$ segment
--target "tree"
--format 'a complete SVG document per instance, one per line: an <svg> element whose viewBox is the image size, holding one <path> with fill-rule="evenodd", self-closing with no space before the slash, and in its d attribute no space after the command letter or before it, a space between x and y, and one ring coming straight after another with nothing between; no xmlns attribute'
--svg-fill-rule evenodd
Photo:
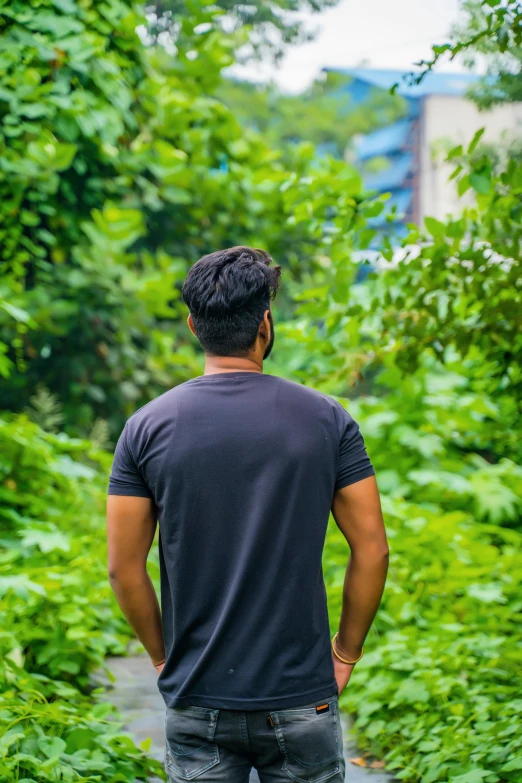
<svg viewBox="0 0 522 783"><path fill-rule="evenodd" d="M13 2L7 9L3 31L5 62L0 85L0 191L3 197L2 290L14 306L27 313L33 327L15 334L13 319L0 320L8 360L17 362L18 370L1 386L0 406L14 411L25 407L40 381L62 403L66 429L75 435L89 432L97 419L107 419L115 435L127 415L162 391L194 374L199 359L185 325L185 311L180 300L180 286L189 265L203 254L221 246L249 243L267 246L295 279L317 264L326 244L333 242L329 216L336 217L339 232L351 233L363 200L359 176L343 164L328 160L317 166L311 145L296 146L285 159L252 131L244 131L230 110L213 95L221 82L221 70L232 62L236 38L221 31L218 8L195 4L190 16L180 21L174 56L161 46L144 46L135 32L142 19L127 2L81 4L35 0L24 8Z"/></svg>
<svg viewBox="0 0 522 783"><path fill-rule="evenodd" d="M299 95L284 94L274 85L257 85L249 82L232 79L224 80L218 90L218 95L240 121L243 127L251 127L260 133L271 146L284 151L288 145L304 141L314 144L320 154L328 153L342 159L351 140L357 133L365 133L395 121L405 113L405 103L404 98L376 88L369 99L359 106L352 106L347 94L342 90L350 78L329 71Z"/></svg>
<svg viewBox="0 0 522 783"><path fill-rule="evenodd" d="M472 94L480 106L486 107L500 103L522 100L522 80L521 73L522 51L522 3L518 0L464 0L462 7L465 13L463 22L455 27L451 42L433 46L433 57L417 64L423 68L431 69L444 57L454 58L459 55L464 55L468 67L474 67L477 57L485 58L488 69L488 77L482 81L479 87L472 90Z"/></svg>
<svg viewBox="0 0 522 783"><path fill-rule="evenodd" d="M185 329L178 288L189 264L206 250L240 241L267 247L284 266L285 295L278 305L277 342L271 369L343 398L362 428L378 476L391 542L390 580L373 639L340 705L356 714L360 742L405 781L429 783L520 780L520 630L522 471L512 460L520 455L520 326L521 158L497 150L494 157L477 136L469 146L451 151L459 192L473 191L477 202L450 219L413 227L400 255L384 245L378 273L354 286L357 267L376 234L367 222L384 209L384 199L366 200L358 173L341 161L317 155L312 143L285 143L283 151L267 145L254 129L244 129L218 95L222 68L231 62L242 37L224 32L219 15L202 0L178 23L175 57L167 45L143 46L134 31L141 18L127 2L78 4L62 0L5 3L0 84L0 187L3 215L0 315L1 402L18 412L33 395L37 378L50 390L37 404L39 422L52 429L62 408L68 433L83 434L98 417L109 418L114 438L126 416L157 393L199 370L199 360ZM121 652L127 636L107 594L101 516L111 454L97 452L90 441L44 432L24 414L0 417L3 552L0 561L0 724L3 748L0 779L54 782L59 778L144 779L161 771L113 724L110 705L92 703L88 675L108 651ZM332 625L336 621L347 547L332 527L328 534L324 568Z"/></svg>
<svg viewBox="0 0 522 783"><path fill-rule="evenodd" d="M281 0L266 2L262 0L256 0L246 3L237 3L230 0L219 0L211 5L220 11L215 20L228 32L237 32L241 34L242 47L239 56L243 61L250 58L271 57L277 59L281 57L286 45L310 40L312 34L304 25L301 16L303 12L317 13L325 9L336 5L339 0ZM149 15L149 31L156 37L164 33L176 40L179 27L179 20L191 15L195 7L191 0L159 0L150 7L154 10L153 15Z"/></svg>

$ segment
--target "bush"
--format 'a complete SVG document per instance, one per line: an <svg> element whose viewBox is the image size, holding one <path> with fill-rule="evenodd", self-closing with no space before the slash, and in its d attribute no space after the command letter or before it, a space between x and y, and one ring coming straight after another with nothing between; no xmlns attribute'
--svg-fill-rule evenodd
<svg viewBox="0 0 522 783"><path fill-rule="evenodd" d="M94 702L88 675L111 653L124 653L129 630L115 604L107 579L103 509L110 455L94 451L88 442L47 434L23 417L0 418L0 517L2 531L0 561L0 693L0 779L41 782L62 780L71 781L100 773L105 781L145 779L148 775L162 773L161 765L147 757L122 730L112 706Z"/></svg>
<svg viewBox="0 0 522 783"><path fill-rule="evenodd" d="M343 707L356 715L355 725L362 748L384 760L398 779L411 782L492 783L521 781L522 732L518 717L522 704L522 633L520 622L522 583L522 469L507 458L494 465L471 451L473 445L483 444L490 429L504 426L492 401L469 392L470 378L436 367L431 363L401 381L394 371L386 378L393 385L381 399L369 396L348 403L348 408L360 422L377 473L390 542L390 571L382 604L369 637L364 656L340 701ZM341 535L332 524L328 534L324 561L333 633L339 615L347 548Z"/></svg>
<svg viewBox="0 0 522 783"><path fill-rule="evenodd" d="M189 263L210 249L244 242L268 247L286 271L273 368L327 392L360 397L349 409L360 420L379 479L392 547L390 581L365 655L341 703L356 714L361 742L410 783L506 783L521 780L521 633L519 629L521 554L520 339L521 165L515 153L493 164L476 136L467 148L452 149L458 192L474 191L476 202L445 223L428 217L424 229L410 228L402 261L357 287L353 248L364 251L376 237L370 221L383 211L383 200L367 200L357 173L340 161L317 158L312 144L272 151L255 132L243 130L232 113L214 96L240 38L224 34L217 8L198 1L171 19L177 51L173 58L158 45L143 46L135 31L140 18L128 1L33 0L4 3L0 83L0 188L3 216L0 282L0 405L20 412L42 380L49 391L38 415L63 415L68 436L99 430L117 435L124 418L156 394L198 372L200 361L185 326L178 288ZM163 773L119 728L112 708L94 701L88 677L108 653L123 652L129 630L114 606L106 576L102 514L109 458L85 440L45 433L21 415L0 418L0 491L3 550L0 554L0 778L24 783L95 778L113 782ZM332 623L337 621L347 547L333 528L326 539L325 564ZM492 46L504 21L519 27L514 0L495 9ZM384 240L383 260L393 260L394 248Z"/></svg>
<svg viewBox="0 0 522 783"><path fill-rule="evenodd" d="M256 133L242 128L231 110L215 97L223 69L233 63L234 49L243 39L223 33L219 9L205 2L191 2L189 15L178 7L171 20L177 55L171 56L159 45L144 46L135 29L144 19L128 0L75 3L70 0L33 0L24 4L13 1L4 4L0 82L0 191L3 222L0 232L0 294L28 316L22 335L0 306L0 339L9 345L7 356L18 368L0 387L0 408L21 411L42 381L63 405L65 431L74 436L86 436L97 418L108 421L112 437L117 437L126 418L141 404L192 375L200 362L187 326L179 289L189 266L203 254L226 246L250 244L269 248L291 278L309 274L332 247L340 258L347 258L346 242L365 206L359 175L340 161L317 161L312 144L297 145L286 160Z"/></svg>
<svg viewBox="0 0 522 783"><path fill-rule="evenodd" d="M438 780L465 783L521 781L522 734L518 720L522 703L520 696L522 680L522 634L518 618L522 585L522 534L493 525L479 525L464 511L445 512L433 504L420 505L384 497L384 508L390 538L391 558L389 577L384 599L364 656L341 700L342 707L358 714L355 724L362 747L383 758L399 780L433 783ZM326 551L327 575L332 619L338 617L347 548L338 531L330 530Z"/></svg>

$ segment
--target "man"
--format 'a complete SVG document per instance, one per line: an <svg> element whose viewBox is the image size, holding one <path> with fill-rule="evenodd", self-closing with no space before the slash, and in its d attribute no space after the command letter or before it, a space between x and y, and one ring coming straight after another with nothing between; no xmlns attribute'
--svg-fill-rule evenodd
<svg viewBox="0 0 522 783"><path fill-rule="evenodd" d="M187 323L207 354L204 374L174 388L144 406L128 420L118 442L109 485L108 512L109 574L118 602L159 672L158 685L167 706L165 766L171 783L189 780L226 783L247 783L252 765L257 769L261 783L344 781L344 763L337 697L347 685L380 601L386 575L388 550L375 477L357 424L341 405L327 395L263 372L263 360L268 358L274 343L274 326L270 304L278 289L281 271L265 251L236 246L201 258L190 270L182 291L190 312ZM351 547L338 634L330 641L321 557L330 510ZM160 529L161 612L145 565L158 520Z"/></svg>

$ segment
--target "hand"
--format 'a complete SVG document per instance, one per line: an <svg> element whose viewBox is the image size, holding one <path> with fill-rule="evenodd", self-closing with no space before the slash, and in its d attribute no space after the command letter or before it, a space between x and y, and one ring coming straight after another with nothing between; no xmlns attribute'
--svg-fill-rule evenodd
<svg viewBox="0 0 522 783"><path fill-rule="evenodd" d="M154 665L158 673L160 675L165 665L165 661L162 662Z"/></svg>
<svg viewBox="0 0 522 783"><path fill-rule="evenodd" d="M355 665L345 664L340 661L332 654L332 658L334 666L334 675L337 683L339 694L340 695L346 687L349 681Z"/></svg>

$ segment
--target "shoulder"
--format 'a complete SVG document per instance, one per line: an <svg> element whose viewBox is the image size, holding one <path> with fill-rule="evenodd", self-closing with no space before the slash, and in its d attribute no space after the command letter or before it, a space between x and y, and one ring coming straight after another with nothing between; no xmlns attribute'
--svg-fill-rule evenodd
<svg viewBox="0 0 522 783"><path fill-rule="evenodd" d="M161 422L165 416L171 416L184 392L185 382L167 391L146 403L136 410L126 421L125 428L130 435L139 434L148 429L151 424Z"/></svg>
<svg viewBox="0 0 522 783"><path fill-rule="evenodd" d="M334 400L327 395L317 390L298 382L287 379L280 376L267 376L280 386L286 393L291 394L315 401L319 404L323 404L329 400L334 403Z"/></svg>
<svg viewBox="0 0 522 783"><path fill-rule="evenodd" d="M341 430L348 424L354 421L343 405L331 396L325 393L299 383L276 376L271 376L278 382L283 390L290 396L294 396L297 402L308 403L315 406L319 410L327 411L332 415Z"/></svg>

